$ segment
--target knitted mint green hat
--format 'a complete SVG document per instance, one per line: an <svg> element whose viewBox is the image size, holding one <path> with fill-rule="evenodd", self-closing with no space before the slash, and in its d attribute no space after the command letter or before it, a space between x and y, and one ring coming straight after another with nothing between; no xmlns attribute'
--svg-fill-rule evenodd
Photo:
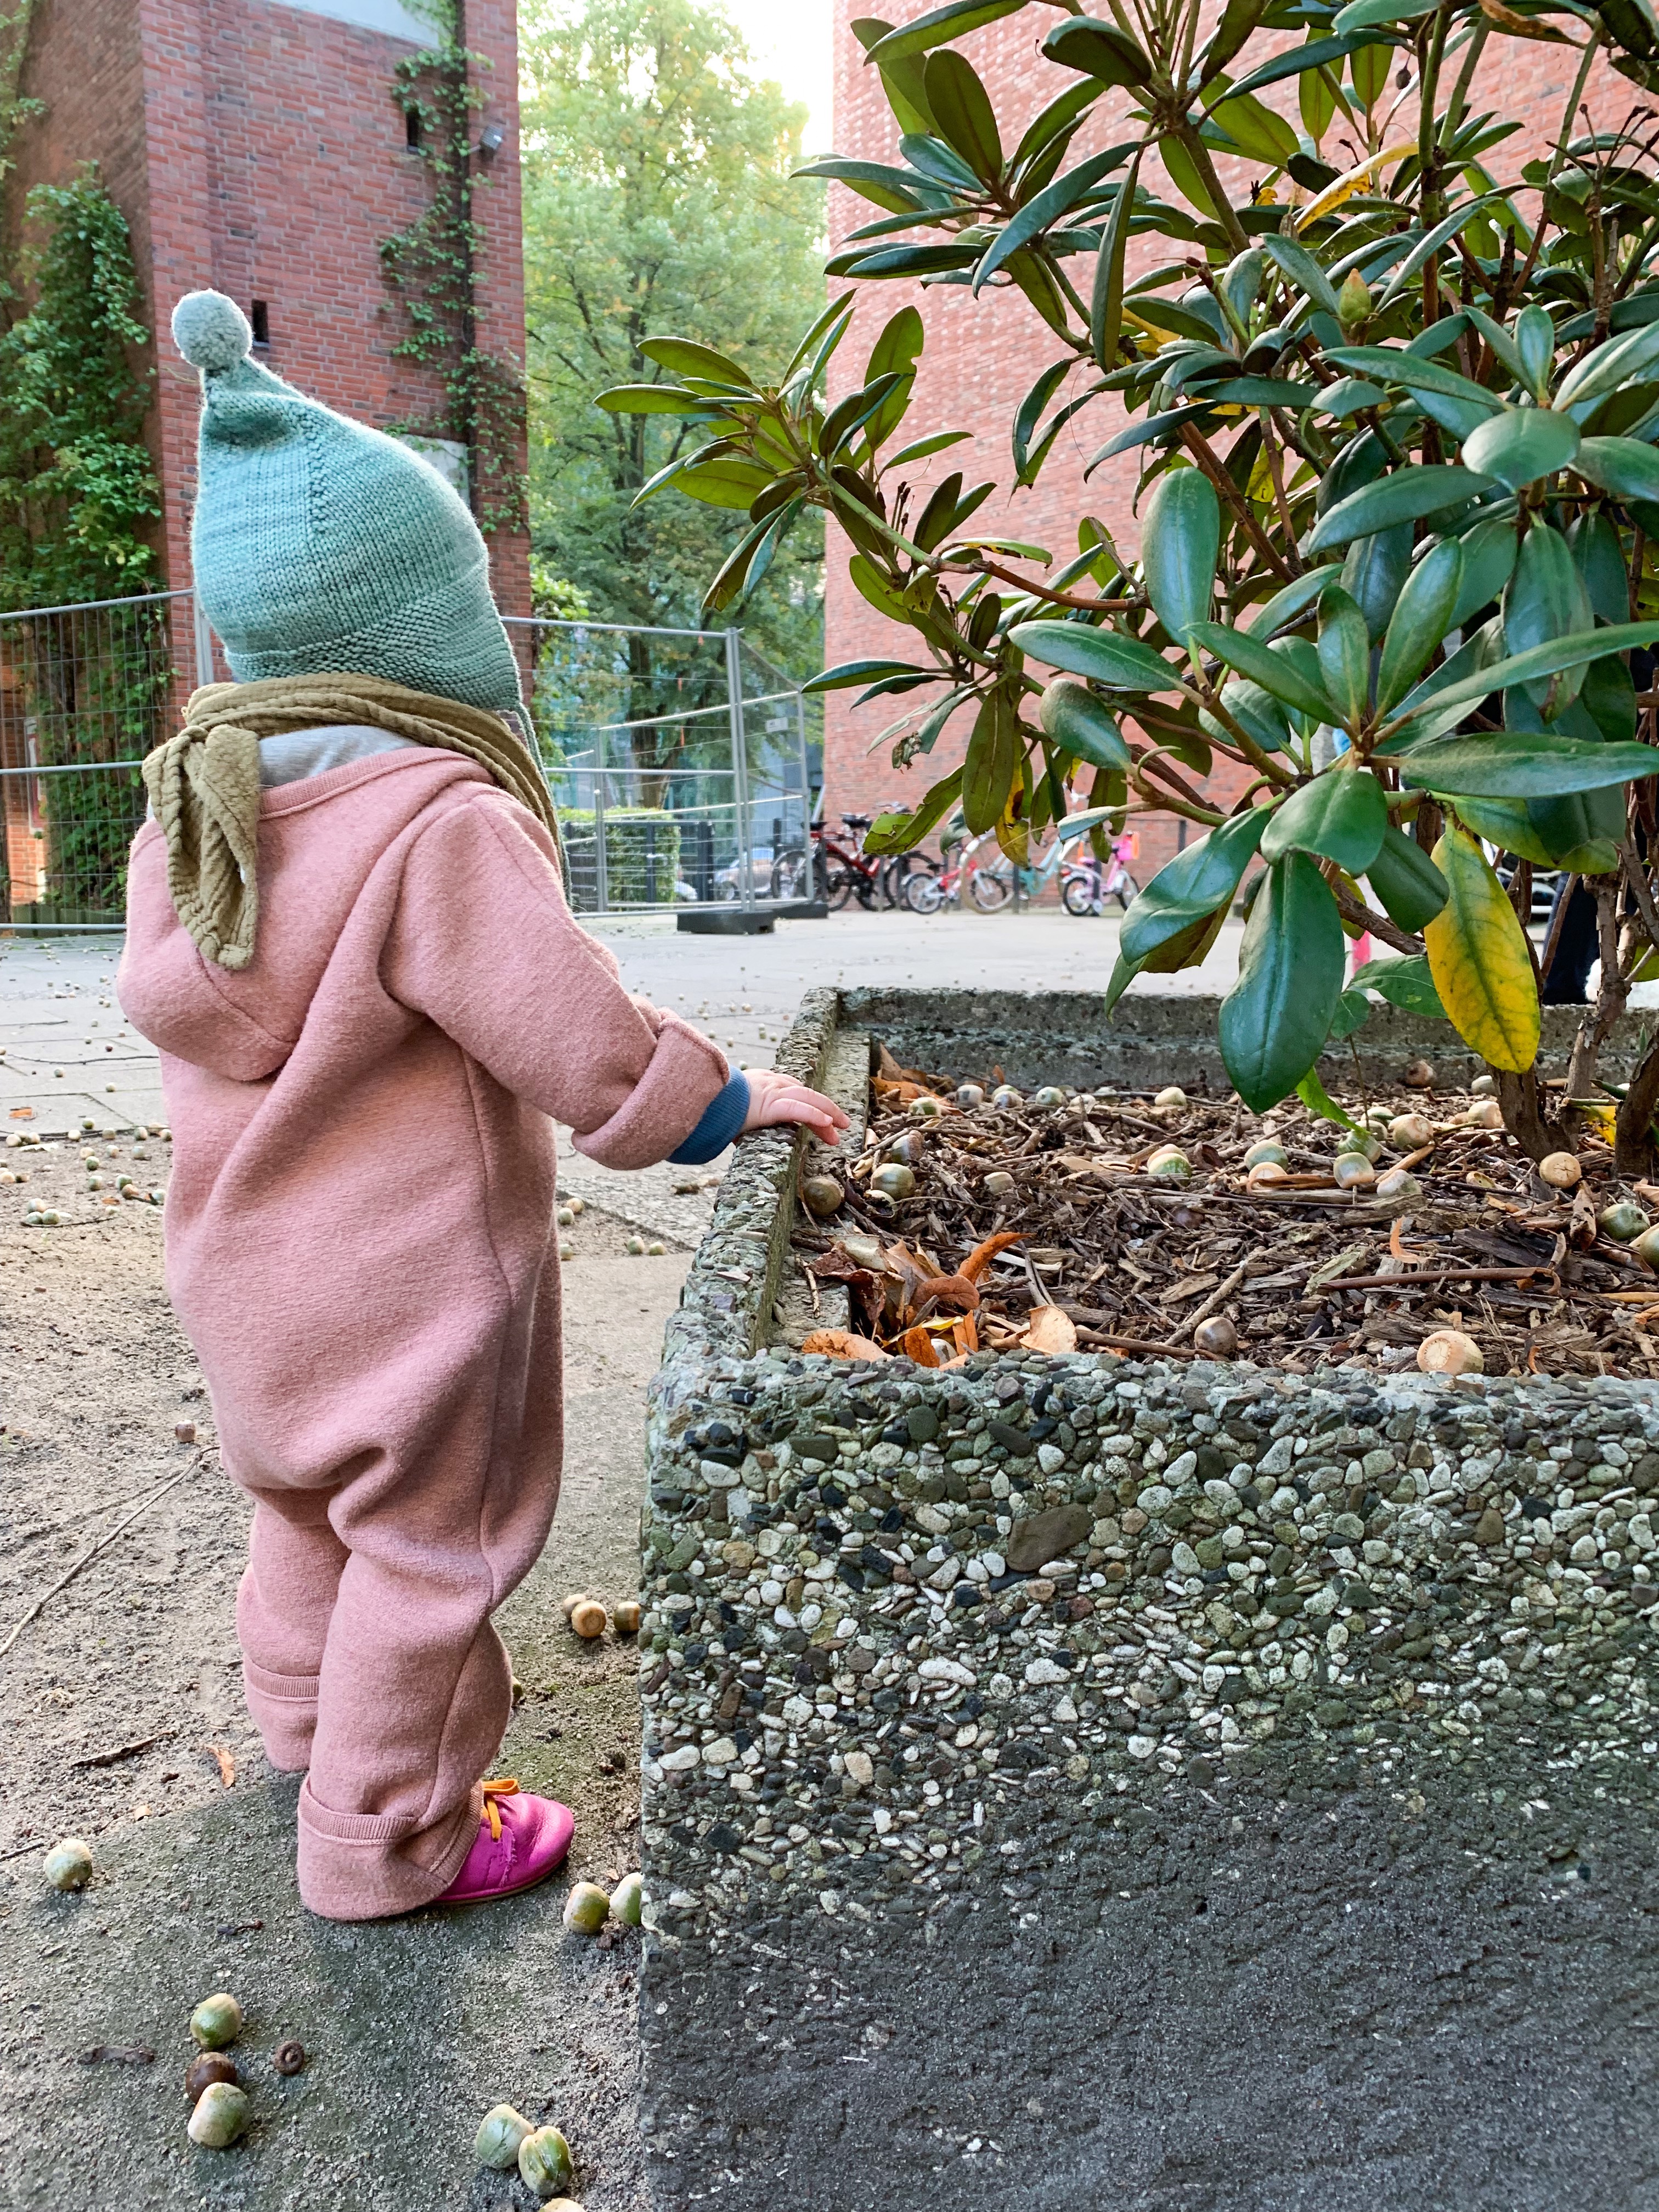
<svg viewBox="0 0 1659 2212"><path fill-rule="evenodd" d="M198 493L191 539L197 592L238 681L343 672L375 675L411 689L506 714L522 710L518 668L489 590L486 546L463 501L433 466L394 439L324 407L248 358L252 331L239 307L223 295L204 289L184 297L173 313L173 336L183 356L203 373Z"/></svg>

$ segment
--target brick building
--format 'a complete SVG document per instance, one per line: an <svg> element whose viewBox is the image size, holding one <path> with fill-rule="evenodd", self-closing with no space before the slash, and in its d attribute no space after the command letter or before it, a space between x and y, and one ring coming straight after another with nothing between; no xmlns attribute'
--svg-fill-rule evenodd
<svg viewBox="0 0 1659 2212"><path fill-rule="evenodd" d="M189 583L188 531L194 492L198 379L175 354L167 334L173 306L184 293L210 284L235 298L253 321L260 361L328 404L373 424L445 428L440 373L393 355L408 322L382 271L379 241L415 222L433 200L433 177L396 94L398 62L438 42L427 9L397 0L35 0L19 87L42 111L18 133L5 212L13 228L31 185L66 181L91 160L131 225L146 324L157 334L155 393L149 431L166 502L158 538L169 586ZM460 0L462 42L489 62L478 72L474 209L484 236L475 282L477 344L521 366L524 356L515 0ZM490 542L495 592L506 612L529 612L527 542L499 530Z"/></svg>
<svg viewBox="0 0 1659 2212"><path fill-rule="evenodd" d="M871 283L863 288L854 325L832 364L831 400L860 384L869 349L883 322L908 299L922 313L927 337L904 442L945 429L969 430L974 440L920 465L925 486L959 466L968 483L994 478L1000 488L975 514L973 527L1040 544L1061 563L1076 551L1075 520L1085 512L1102 518L1127 551L1138 544L1132 502L1138 456L1126 453L1084 481L1085 464L1109 434L1115 399L1098 400L1066 426L1035 487L1010 495L1009 423L1039 372L1064 351L1020 293L1004 289L974 300L964 287ZM903 775L870 744L904 702L884 698L855 709L855 692L836 692L825 700L825 812L912 803L933 778L960 759L972 718L963 711L923 766ZM1004 144L1011 146L1041 106L1073 79L1039 56L1040 40L1058 19L1046 9L1018 12L957 42L991 90ZM1499 100L1525 130L1492 158L1517 164L1551 138L1578 57L1569 48L1502 37L1487 48L1483 71L1487 105ZM849 26L866 10L861 0L836 0L834 146L842 155L897 161L897 131L878 80ZM831 526L826 593L825 665L872 655L922 658L915 639L873 610L848 580L845 543ZM1109 91L1070 153L1073 161L1129 134L1118 127L1127 95ZM830 232L833 246L878 211L840 184L830 187ZM1633 88L1607 70L1591 79L1597 121L1621 119L1638 99ZM1178 827L1162 820L1141 829L1141 880L1174 849ZM1144 269L1171 257L1156 238L1136 242ZM884 14L901 22L923 13L929 0L909 0ZM1294 87L1279 86L1264 97L1294 116ZM1143 179L1170 199L1177 197L1151 165ZM1085 380L1080 369L1053 404Z"/></svg>

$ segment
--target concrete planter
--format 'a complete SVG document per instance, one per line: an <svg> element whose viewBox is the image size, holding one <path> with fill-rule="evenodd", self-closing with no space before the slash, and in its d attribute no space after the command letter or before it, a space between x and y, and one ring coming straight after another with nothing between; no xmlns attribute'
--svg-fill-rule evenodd
<svg viewBox="0 0 1659 2212"><path fill-rule="evenodd" d="M994 2178L996 2201L1038 2207L1282 2208L1431 2201L1442 2207L1629 2206L1646 2186L1652 2132L1625 2075L1658 1995L1650 1672L1659 1551L1659 1410L1647 1385L1425 1379L984 1353L949 1375L802 1358L778 1338L805 1295L789 1253L797 1148L772 1132L744 1141L690 1278L652 1399L644 1583L647 2106L656 2202L862 2207L942 2204ZM942 1073L1091 1083L1218 1080L1204 1002L1129 1000L1127 1038L1099 1024L1097 1000L820 993L808 998L779 1063L836 1091L861 1130L872 1037ZM1404 1059L1445 1042L1406 1021L1376 1024L1371 1049Z"/></svg>

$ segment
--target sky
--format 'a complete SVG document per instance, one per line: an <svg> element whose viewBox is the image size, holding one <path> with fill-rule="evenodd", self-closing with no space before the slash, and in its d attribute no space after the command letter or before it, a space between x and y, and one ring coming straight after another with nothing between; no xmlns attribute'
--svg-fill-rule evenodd
<svg viewBox="0 0 1659 2212"><path fill-rule="evenodd" d="M810 113L803 149L808 155L829 152L832 140L830 113L832 0L726 0L729 11L739 24L763 73L775 77L790 98L807 104Z"/></svg>

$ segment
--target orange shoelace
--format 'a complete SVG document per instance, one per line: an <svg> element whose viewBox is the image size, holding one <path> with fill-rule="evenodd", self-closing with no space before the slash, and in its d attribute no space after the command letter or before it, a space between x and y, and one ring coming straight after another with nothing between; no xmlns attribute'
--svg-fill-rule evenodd
<svg viewBox="0 0 1659 2212"><path fill-rule="evenodd" d="M500 1842L501 1835L501 1820L496 1800L519 1794L520 1786L516 1778L507 1777L483 1780L481 1785L483 1797L483 1815L489 1822L493 1841Z"/></svg>

